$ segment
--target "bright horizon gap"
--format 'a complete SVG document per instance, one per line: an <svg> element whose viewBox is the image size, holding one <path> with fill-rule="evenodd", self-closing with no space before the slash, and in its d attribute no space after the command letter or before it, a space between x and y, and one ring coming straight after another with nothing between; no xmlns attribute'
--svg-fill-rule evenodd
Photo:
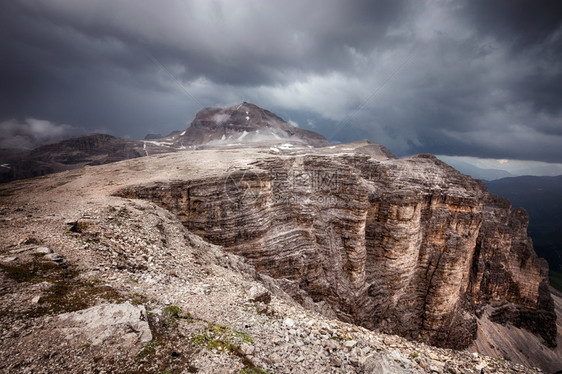
<svg viewBox="0 0 562 374"><path fill-rule="evenodd" d="M514 176L532 175L537 176L553 176L562 175L562 163L553 163L541 161L509 159L505 158L483 158L471 156L461 156L439 155L435 154L436 157L456 168L462 168L463 164L467 164L482 169L491 169L502 170L508 172Z"/></svg>

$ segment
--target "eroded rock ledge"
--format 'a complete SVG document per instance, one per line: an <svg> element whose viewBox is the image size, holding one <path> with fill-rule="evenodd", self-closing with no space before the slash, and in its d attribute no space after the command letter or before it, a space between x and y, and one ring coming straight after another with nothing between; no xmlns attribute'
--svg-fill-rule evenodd
<svg viewBox="0 0 562 374"><path fill-rule="evenodd" d="M526 232L528 217L524 210L511 208L508 200L489 194L483 184L459 173L432 156L422 155L404 159L382 158L348 154L332 155L309 154L265 159L254 163L252 168L225 172L222 176L128 187L117 193L121 197L147 199L174 213L188 229L208 241L243 256L261 272L280 280L285 290L306 307L372 329L393 333L441 347L465 348L476 338L477 319L484 308L492 308L491 319L497 323L509 323L528 330L541 337L547 346L556 346L556 318L548 286L548 268L545 261L537 258Z"/></svg>

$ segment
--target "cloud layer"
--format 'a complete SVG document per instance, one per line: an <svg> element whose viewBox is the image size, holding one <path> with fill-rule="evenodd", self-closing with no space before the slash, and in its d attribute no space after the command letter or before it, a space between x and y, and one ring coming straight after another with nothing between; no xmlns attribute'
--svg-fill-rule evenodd
<svg viewBox="0 0 562 374"><path fill-rule="evenodd" d="M38 146L57 141L70 137L84 134L85 131L70 125L62 124L57 124L44 120L40 120L33 118L28 118L23 121L9 120L0 123L0 149L32 149Z"/></svg>
<svg viewBox="0 0 562 374"><path fill-rule="evenodd" d="M200 107L250 101L267 108L307 129L311 127L338 142L366 138L384 144L399 154L424 152L467 156L562 161L562 64L562 5L555 1L485 0L461 1L277 1L131 1L22 0L4 3L0 19L0 46L5 57L0 60L0 121L31 117L93 129L104 129L116 135L141 138L147 133L163 133L186 127Z"/></svg>

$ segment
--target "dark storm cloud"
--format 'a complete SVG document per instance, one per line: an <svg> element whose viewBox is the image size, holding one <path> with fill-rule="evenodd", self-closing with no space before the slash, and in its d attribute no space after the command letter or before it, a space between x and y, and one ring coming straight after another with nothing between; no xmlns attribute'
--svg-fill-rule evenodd
<svg viewBox="0 0 562 374"><path fill-rule="evenodd" d="M562 2L555 0L530 1L526 0L496 0L492 1L484 0L470 0L460 10L464 13L459 16L466 16L478 29L481 34L501 39L509 44L514 51L531 47L544 42L560 28L562 9Z"/></svg>
<svg viewBox="0 0 562 374"><path fill-rule="evenodd" d="M21 0L3 2L0 17L0 95L0 122L23 124L29 117L91 130L105 130L116 135L142 137L149 132L163 133L186 127L201 105L229 104L247 100L281 113L287 119L296 118L302 127L308 127L341 141L366 137L386 145L399 154L423 152L477 156L562 161L562 123L561 10L558 2L542 1L281 1L98 1L94 2Z"/></svg>

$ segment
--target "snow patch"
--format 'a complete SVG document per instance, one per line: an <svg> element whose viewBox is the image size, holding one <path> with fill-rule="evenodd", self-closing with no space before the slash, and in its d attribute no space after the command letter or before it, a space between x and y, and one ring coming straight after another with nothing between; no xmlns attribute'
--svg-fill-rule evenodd
<svg viewBox="0 0 562 374"><path fill-rule="evenodd" d="M224 133L221 138L221 142L222 141L226 140L226 137Z"/></svg>
<svg viewBox="0 0 562 374"><path fill-rule="evenodd" d="M248 135L248 132L247 131L243 131L242 135L238 138L238 140L242 140L244 138Z"/></svg>
<svg viewBox="0 0 562 374"><path fill-rule="evenodd" d="M280 144L279 148L285 150L293 149L291 148L295 145L288 143L286 143L281 145Z"/></svg>
<svg viewBox="0 0 562 374"><path fill-rule="evenodd" d="M184 136L186 132L186 130L184 130L180 135L180 136Z"/></svg>
<svg viewBox="0 0 562 374"><path fill-rule="evenodd" d="M246 120L249 121L250 117L248 116L246 116Z"/></svg>
<svg viewBox="0 0 562 374"><path fill-rule="evenodd" d="M10 164L4 164L0 165L0 167L7 168L8 169L12 168L10 166Z"/></svg>
<svg viewBox="0 0 562 374"><path fill-rule="evenodd" d="M167 146L169 147L173 145L173 143L171 142L166 142L150 141L146 141L144 142L145 144L147 143L159 146Z"/></svg>
<svg viewBox="0 0 562 374"><path fill-rule="evenodd" d="M268 148L272 151L277 153L281 151L277 148L275 147L273 147Z"/></svg>

